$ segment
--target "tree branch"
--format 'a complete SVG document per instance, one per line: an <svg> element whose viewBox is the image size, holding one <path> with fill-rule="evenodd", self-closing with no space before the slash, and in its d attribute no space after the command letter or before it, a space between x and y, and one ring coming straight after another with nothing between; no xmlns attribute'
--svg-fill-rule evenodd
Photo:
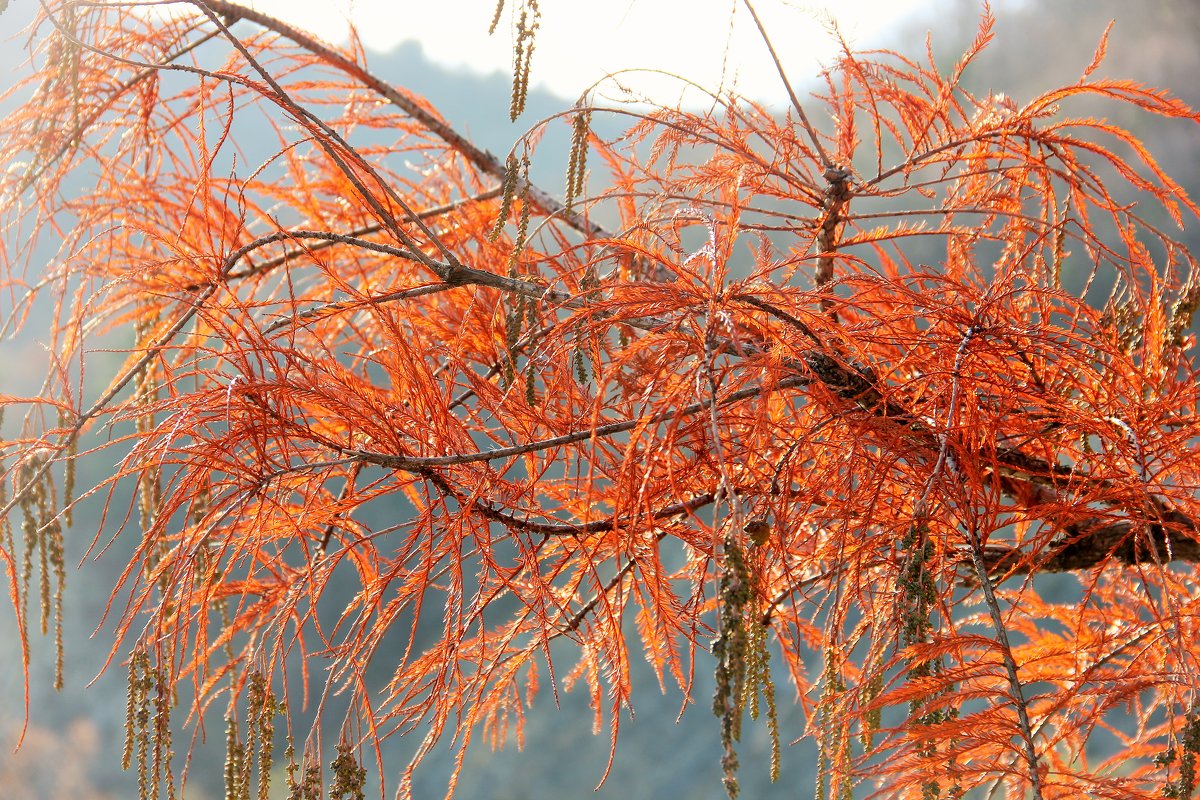
<svg viewBox="0 0 1200 800"><path fill-rule="evenodd" d="M288 39L346 73L402 110L483 172L502 181L506 172L506 165L493 154L478 147L447 123L406 95L355 62L311 36L268 15L238 4L219 0L193 0L195 5L228 17L249 21ZM551 195L531 183L518 179L517 191L549 216L556 216L584 235L593 238L612 238L606 230L567 208Z"/></svg>
<svg viewBox="0 0 1200 800"><path fill-rule="evenodd" d="M1059 546L1049 558L1035 561L1019 560L1024 551L984 549L989 572L1010 568L1014 574L1081 570L1111 559L1127 564L1180 559L1200 563L1200 524L1173 507L1162 496L1150 495L1147 501L1155 519L1147 521L1134 518L1117 521L1105 516L1073 521L1052 514L1041 517L1063 533ZM1063 503L1050 500L1049 490L1064 491L1072 487L1099 491L1095 501L1136 517L1142 514L1130 510L1123 501L1104 497L1116 488L1111 481L1083 473L1070 466L1047 462L1013 447L995 446L993 454L975 453L982 464L994 463L1003 493L1028 509L1061 507ZM938 438L925 422L896 401L884 396L873 373L846 364L819 347L804 352L801 363L805 371L838 397L905 429L905 441L934 456L940 449ZM798 318L748 294L733 298L759 308L795 328L815 342L820 342L815 332ZM1145 529L1149 536L1134 536L1139 529Z"/></svg>

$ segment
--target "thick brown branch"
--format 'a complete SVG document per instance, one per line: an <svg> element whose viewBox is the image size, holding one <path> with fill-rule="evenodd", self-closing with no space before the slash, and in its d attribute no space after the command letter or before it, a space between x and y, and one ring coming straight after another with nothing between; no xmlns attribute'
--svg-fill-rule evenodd
<svg viewBox="0 0 1200 800"><path fill-rule="evenodd" d="M834 267L834 255L839 247L838 232L843 220L843 213L852 195L852 191L849 185L850 172L845 169L828 165L823 176L827 182L827 186L822 203L822 218L815 242L819 254L814 283L819 288L826 286L833 279ZM822 310L832 315L833 298L825 297L820 301Z"/></svg>
<svg viewBox="0 0 1200 800"><path fill-rule="evenodd" d="M999 545L987 545L983 551L983 559L991 575L1007 577L1043 572L1051 573L1086 570L1109 563L1125 565L1158 564L1176 560L1200 563L1200 530L1194 521L1181 514L1175 513L1169 527L1150 525L1137 521L1096 518L1061 526L1062 534L1048 546L1048 555L1033 554L1022 548Z"/></svg>
<svg viewBox="0 0 1200 800"><path fill-rule="evenodd" d="M1062 532L1061 544L1048 559L1023 559L1017 550L984 551L990 574L1010 568L1014 573L1071 571L1089 568L1107 560L1128 564L1182 560L1200 562L1200 524L1175 509L1162 497L1151 495L1146 502L1153 519L1145 521L1147 509L1129 509L1123 500L1104 498L1120 496L1110 481L1085 474L1073 467L1046 461L1015 448L997 446L992 454L977 454L982 463L995 463L1003 493L1039 513L1044 520ZM925 421L882 393L877 378L871 371L844 363L819 347L807 351L802 355L803 369L836 396L906 429L905 441L926 454L935 455L942 445ZM1116 521L1109 517L1076 521L1064 520L1062 514L1045 513L1042 509L1062 508L1061 502L1050 502L1048 491L1066 491L1084 489L1097 491L1096 501L1132 517ZM735 298L763 310L795 328L815 342L820 342L815 332L798 318L757 298L741 294ZM1149 530L1150 536L1133 534L1140 528Z"/></svg>

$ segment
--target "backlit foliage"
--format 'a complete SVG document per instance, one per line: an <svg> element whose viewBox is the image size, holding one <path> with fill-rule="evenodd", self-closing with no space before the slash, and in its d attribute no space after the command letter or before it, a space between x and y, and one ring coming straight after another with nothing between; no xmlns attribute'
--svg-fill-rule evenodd
<svg viewBox="0 0 1200 800"><path fill-rule="evenodd" d="M1196 224L1197 208L1133 136L1085 110L1093 99L1194 125L1196 114L1163 92L1095 75L1104 45L1076 83L1030 98L972 95L960 81L992 34L986 11L971 49L944 73L929 55L842 52L817 96L779 114L732 95L707 98L704 109L575 106L556 121L573 129L564 205L528 178L540 126L499 161L455 132L425 100L373 77L356 45L342 51L225 0L179 4L171 15L49 0L37 25L30 101L3 122L5 330L49 309L50 377L39 397L0 396L0 406L30 409L18 436L2 443L2 557L22 631L38 573L43 621L60 613L62 497L51 482L83 450L109 442L121 465L104 486L108 521L139 543L107 612L119 622L114 659L131 659L128 763L140 771L143 797L173 796L183 755L174 753L170 726L208 708L228 720L227 796L266 797L278 716L291 798L322 796L320 739L290 724L287 676L313 700L345 692L350 717L321 720L340 734L327 785L333 796L360 797L377 742L396 733L424 738L413 766L385 777L407 795L415 767L442 737L504 744L547 686L583 691L615 747L623 710L636 702L629 664L639 658L690 697L696 669L715 674L728 791L733 795L742 716L764 710L775 738L813 737L819 746L820 797L955 797L981 786L1015 797L1191 797L1195 786L1200 529L1197 377L1190 326L1200 295L1193 259L1171 231ZM515 2L515 115L524 102L539 3ZM1079 602L1047 602L1036 575L1073 572ZM809 728L777 731L776 702L800 703ZM608 112L633 120L625 135L604 142L592 126ZM1113 758L1088 747L1098 730L1121 744ZM106 374L97 348L119 348L124 363ZM330 608L331 586L355 586L350 603ZM370 664L395 666L384 687L367 680ZM136 489L135 509L115 500L120 485ZM33 249L38 241L57 249L47 264Z"/></svg>

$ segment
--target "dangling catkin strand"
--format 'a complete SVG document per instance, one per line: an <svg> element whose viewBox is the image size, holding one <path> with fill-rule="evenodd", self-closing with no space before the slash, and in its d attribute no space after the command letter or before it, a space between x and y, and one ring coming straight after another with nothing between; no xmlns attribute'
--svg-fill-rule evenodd
<svg viewBox="0 0 1200 800"><path fill-rule="evenodd" d="M64 620L63 600L65 583L65 562L63 532L62 527L56 522L48 529L50 560L55 576L55 587L52 595L55 638L55 664L54 687L56 691L61 691L65 683L65 665Z"/></svg>
<svg viewBox="0 0 1200 800"><path fill-rule="evenodd" d="M531 212L531 208L526 196L529 183L530 158L527 153L521 157L519 174L520 188L519 199L521 204L518 216L517 230L513 240L513 247L510 255L508 269L509 277L517 277L520 255L525 247L528 234Z"/></svg>
<svg viewBox="0 0 1200 800"><path fill-rule="evenodd" d="M294 800L323 800L322 785L323 779L321 766L314 756L311 756L306 752L303 758L303 772L298 794L295 796ZM290 796L289 800L293 800Z"/></svg>
<svg viewBox="0 0 1200 800"><path fill-rule="evenodd" d="M60 691L64 683L63 622L62 600L65 582L65 565L63 531L62 524L55 511L59 506L56 488L49 471L43 471L38 481L38 490L31 495L37 526L36 534L40 574L41 634L46 636L52 619L54 623L55 655L54 688ZM33 480L37 470L44 466L50 455L46 454L29 462L29 479Z"/></svg>
<svg viewBox="0 0 1200 800"><path fill-rule="evenodd" d="M765 700L767 709L767 720L771 743L770 778L773 783L778 781L781 770L781 746L778 714L774 684L769 675L763 684Z"/></svg>
<svg viewBox="0 0 1200 800"><path fill-rule="evenodd" d="M227 726L226 737L226 756L224 768L225 800L249 800L243 793L243 774L246 768L246 754L245 749L240 740L237 721L232 712L226 719Z"/></svg>
<svg viewBox="0 0 1200 800"><path fill-rule="evenodd" d="M170 774L170 747L171 743L170 726L170 700L165 671L157 667L150 672L150 689L154 691L153 706L153 731L152 768L150 790L150 800L158 800L165 773Z"/></svg>
<svg viewBox="0 0 1200 800"><path fill-rule="evenodd" d="M822 677L824 684L818 706L818 741L816 800L829 800L831 791L836 789L839 800L845 795L846 788L851 782L835 768L835 764L841 767L845 762L842 752L846 745L844 731L835 719L835 706L846 687L837 669L841 655L831 648L825 651L825 666Z"/></svg>
<svg viewBox="0 0 1200 800"><path fill-rule="evenodd" d="M136 762L139 792L139 800L149 800L149 776L148 772L150 743L150 677L149 654L143 651L139 655L138 676L138 699L135 715L136 749Z"/></svg>
<svg viewBox="0 0 1200 800"><path fill-rule="evenodd" d="M873 746L874 734L880 729L882 721L882 708L876 704L873 709L866 714L860 736L860 740L864 751L870 751ZM868 705L872 704L882 692L884 687L884 676L882 670L875 668L862 690L862 703Z"/></svg>
<svg viewBox="0 0 1200 800"><path fill-rule="evenodd" d="M506 160L506 165L502 187L500 208L498 212L496 222L488 234L489 241L496 241L499 237L508 221L519 178L520 162L514 152L510 153Z"/></svg>
<svg viewBox="0 0 1200 800"><path fill-rule="evenodd" d="M260 768L258 800L269 800L271 775L273 764L275 725L275 715L283 713L283 709L264 678L263 683L263 709L259 719L259 760Z"/></svg>
<svg viewBox="0 0 1200 800"><path fill-rule="evenodd" d="M780 765L780 740L774 684L770 672L770 656L767 644L767 626L761 623L761 614L754 613L755 604L750 603L747 607L750 612L742 622L747 632L747 673L742 702L743 708L748 705L751 719L756 720L760 718L760 691L766 708L768 730L770 735L772 752L770 766L771 782L778 780Z"/></svg>
<svg viewBox="0 0 1200 800"><path fill-rule="evenodd" d="M909 526L901 542L901 549L905 559L901 569L899 592L903 617L901 635L903 644L908 646L929 642L934 628L934 611L936 607L937 593L933 571L934 549L928 518L921 513ZM911 722L923 726L940 724L953 718L957 713L956 709L925 710L931 697L910 699L909 710ZM931 659L923 660L909 659L906 672L911 679L923 679L942 673L943 661L939 655ZM930 779L922 785L922 798L934 798L942 796L942 786L939 781ZM937 751L936 744L926 743L917 746L917 753L926 758L934 757ZM937 693L943 695L951 691L947 687Z"/></svg>
<svg viewBox="0 0 1200 800"><path fill-rule="evenodd" d="M588 357L591 354L593 366L599 363L598 356L598 351L596 347L588 348L589 338L582 320L574 327L574 336L575 346L573 351L574 367L578 380L582 385L587 383L592 379L587 367ZM578 285L578 292L582 296L599 287L600 283L594 264L588 264L581 274Z"/></svg>
<svg viewBox="0 0 1200 800"><path fill-rule="evenodd" d="M364 789L366 781L366 771L355 757L351 744L343 738L337 745L337 756L330 765L333 776L328 795L332 798L341 798L348 797L352 800L364 800L365 796Z"/></svg>
<svg viewBox="0 0 1200 800"><path fill-rule="evenodd" d="M176 792L174 774L170 765L174 755L172 746L171 719L171 711L174 700L174 692L166 669L160 666L155 672L155 684L157 705L156 716L157 724L156 761L160 759L166 783L168 800L175 800Z"/></svg>
<svg viewBox="0 0 1200 800"><path fill-rule="evenodd" d="M36 551L38 538L37 534L36 521L31 517L26 516L22 524L22 537L24 542L21 572L21 586L19 592L21 620L28 630L29 621L29 605L30 583L34 571L33 556Z"/></svg>
<svg viewBox="0 0 1200 800"><path fill-rule="evenodd" d="M503 385L506 389L513 384L516 378L516 369L518 353L517 346L524 323L526 299L523 295L516 297L514 306L505 311L505 346L503 380Z"/></svg>
<svg viewBox="0 0 1200 800"><path fill-rule="evenodd" d="M300 768L295 759L295 743L289 725L286 735L287 745L284 752L285 765L285 778L289 800L294 800L300 796L300 785L296 775Z"/></svg>
<svg viewBox="0 0 1200 800"><path fill-rule="evenodd" d="M573 128L566 180L566 195L564 204L567 210L571 210L576 199L583 196L586 172L586 164L590 129L591 109L583 108L576 113L573 120Z"/></svg>
<svg viewBox="0 0 1200 800"><path fill-rule="evenodd" d="M40 607L40 630L43 637L48 633L51 614L51 574L49 550L49 535L46 529L40 526L36 533L37 546L40 575L39 589Z"/></svg>
<svg viewBox="0 0 1200 800"><path fill-rule="evenodd" d="M519 295L513 302L513 306L505 311L505 364L502 376L503 384L506 388L514 384L517 374L518 341L525 326L526 318L533 311L529 307L529 299L524 295ZM520 273L520 256L524 249L530 221L530 206L525 196L529 184L528 173L530 165L530 157L526 154L519 160L519 172L514 180L520 182L521 188L519 200L521 205L518 217L517 228L510 253L507 273L509 278L517 278ZM515 162L510 159L510 166Z"/></svg>
<svg viewBox="0 0 1200 800"><path fill-rule="evenodd" d="M263 710L262 675L256 671L248 675L246 697L246 737L244 763L239 790L239 794L249 798L249 787L256 765L261 769L258 759L261 730L259 724Z"/></svg>
<svg viewBox="0 0 1200 800"><path fill-rule="evenodd" d="M271 690L266 677L258 670L249 675L247 682L246 709L247 742L245 748L245 759L242 783L248 798L251 774L257 766L258 780L257 800L268 800L272 765L273 761L274 716L280 712L280 706Z"/></svg>
<svg viewBox="0 0 1200 800"><path fill-rule="evenodd" d="M139 700L138 663L138 653L134 652L129 659L127 682L127 707L125 727L125 740L121 763L122 770L128 770L131 765L136 739L136 713Z"/></svg>
<svg viewBox="0 0 1200 800"><path fill-rule="evenodd" d="M725 559L718 588L719 614L719 632L712 649L716 662L713 712L720 720L722 746L724 751L722 759L723 782L728 796L732 799L737 797L740 789L737 774L739 763L735 748L741 734L744 691L747 667L747 635L744 610L751 595L751 581L740 545L731 533L726 535L724 542Z"/></svg>
<svg viewBox="0 0 1200 800"><path fill-rule="evenodd" d="M38 588L40 611L40 629L43 636L49 634L51 619L55 625L55 689L61 689L63 682L62 592L65 582L65 563L62 525L56 511L59 505L53 479L46 467L53 451L43 448L36 448L27 454L15 471L14 488L22 495L19 504L22 515L22 554L16 601L22 627L27 625L30 583L36 566L40 571ZM5 519L2 543L9 553L15 550L10 524Z"/></svg>
<svg viewBox="0 0 1200 800"><path fill-rule="evenodd" d="M515 122L524 110L527 99L531 68L532 54L534 49L536 32L540 22L540 11L537 0L524 0L519 15L514 38L514 69L512 93L510 108L510 119Z"/></svg>
<svg viewBox="0 0 1200 800"><path fill-rule="evenodd" d="M73 524L73 503L76 480L76 458L78 450L78 438L72 436L64 455L64 478L62 508L64 525L69 529ZM59 410L59 424L63 429L68 427L69 417L65 411Z"/></svg>
<svg viewBox="0 0 1200 800"><path fill-rule="evenodd" d="M578 381L582 384L587 384L590 380L590 376L587 367L585 354L581 346L577 346L573 352L574 365Z"/></svg>
<svg viewBox="0 0 1200 800"><path fill-rule="evenodd" d="M493 17L488 29L488 34L493 35L499 23L505 4L505 0L498 0L494 12Z"/></svg>
<svg viewBox="0 0 1200 800"><path fill-rule="evenodd" d="M47 476L36 477L46 458L44 450L35 450L26 456L17 472L17 492L24 492L21 502L23 547L19 593L21 618L27 621L30 583L34 573L34 557L36 553L43 570L41 577L42 620L43 634L46 633L49 601L47 565L42 526L48 519Z"/></svg>

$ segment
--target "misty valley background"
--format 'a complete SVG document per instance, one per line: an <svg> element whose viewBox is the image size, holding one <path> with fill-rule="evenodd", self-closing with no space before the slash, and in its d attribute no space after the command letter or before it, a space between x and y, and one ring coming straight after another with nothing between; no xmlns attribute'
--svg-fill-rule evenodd
<svg viewBox="0 0 1200 800"><path fill-rule="evenodd" d="M53 642L37 635L36 599L31 604L30 721L21 750L11 751L23 724L22 680L14 620L5 601L0 608L0 800L101 800L136 796L136 776L120 769L126 701L124 667L118 663L97 679L111 646L111 627L95 629L137 535L134 524L97 559L74 570L96 534L103 497L83 500L67 537L66 686L60 694L52 690ZM612 772L598 789L609 755L609 731L594 732L584 692L558 693L559 706L545 678L536 702L527 714L522 750L511 735L506 749L496 752L480 739L469 750L456 795L461 800L521 798L722 798L719 725L709 710L713 665L701 654L695 666L695 691L689 704L669 685L664 694L635 648L635 713L624 717ZM1200 105L1200 5L1193 0L996 2L997 40L967 75L972 91L1005 93L1021 104L1042 91L1078 79L1109 20L1116 19L1102 76L1137 80L1170 91L1194 106ZM508 123L509 75L481 75L437 67L415 42L385 53L371 53L369 63L374 72L429 99L449 121L479 144L502 156L527 126L569 107L575 100L532 90L526 113L516 125ZM816 745L801 738L807 721L786 674L776 674L784 749L779 783L768 782L770 746L765 725L747 721L739 751L744 798L813 798ZM877 42L858 42L920 57L928 29L941 69L949 69L976 30L979 5L965 0L942 0ZM1193 197L1200 196L1200 127L1108 105L1089 110L1131 129ZM33 394L46 377L37 317L17 339L0 341L0 393ZM222 796L223 727L215 716L191 762L186 798L200 800ZM544 188L561 193L568 137L567 124L553 125L535 156L532 178ZM444 744L416 772L415 797L442 797L452 763L452 750ZM383 752L388 783L392 787L423 733L387 741ZM121 455L114 447L82 461L79 484L88 487L107 475ZM20 36L0 46L0 76L16 76L25 55ZM1071 576L1042 576L1038 587L1055 599L1069 598L1076 584ZM33 3L17 0L0 20L6 31L18 31ZM9 409L0 435L11 438L19 433L19 409ZM617 133L621 120L597 114L593 119L600 132ZM106 356L115 366L121 354L97 354L90 368L98 382ZM130 501L117 496L110 517L119 521ZM395 509L378 508L380 525L405 509L398 503ZM390 675L391 666L380 659L375 668L380 683ZM176 733L176 751L187 750L189 730ZM287 796L281 771L274 782L274 797ZM325 735L336 738L338 716L330 714ZM319 693L323 672L313 659L314 691ZM934 262L939 254L932 248L912 260ZM295 719L298 735L307 729L307 713ZM555 68L534 58L534 73ZM560 675L573 663L568 656L556 664ZM459 24L487 24L485 8L478 19ZM776 42L786 42L786 32L773 31ZM815 76L790 76L797 83Z"/></svg>

